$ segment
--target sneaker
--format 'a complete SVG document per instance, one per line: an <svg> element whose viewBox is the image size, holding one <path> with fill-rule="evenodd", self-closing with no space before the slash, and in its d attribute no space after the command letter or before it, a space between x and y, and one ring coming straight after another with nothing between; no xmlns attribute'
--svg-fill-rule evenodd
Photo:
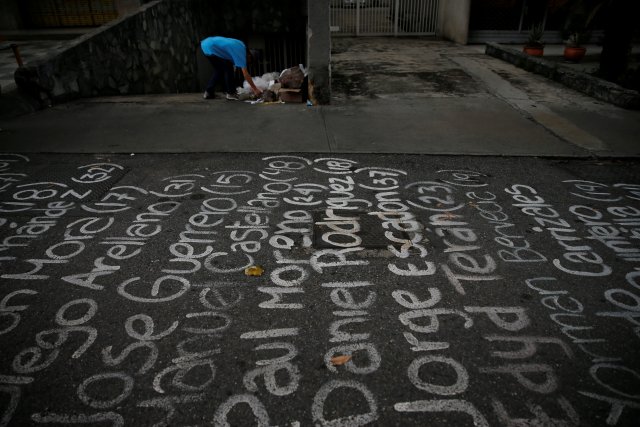
<svg viewBox="0 0 640 427"><path fill-rule="evenodd" d="M209 93L208 91L205 91L203 95L203 99L213 99L214 97L214 95Z"/></svg>
<svg viewBox="0 0 640 427"><path fill-rule="evenodd" d="M234 94L231 94L227 93L226 95L226 99L229 100L233 100L235 101L239 100L238 96Z"/></svg>

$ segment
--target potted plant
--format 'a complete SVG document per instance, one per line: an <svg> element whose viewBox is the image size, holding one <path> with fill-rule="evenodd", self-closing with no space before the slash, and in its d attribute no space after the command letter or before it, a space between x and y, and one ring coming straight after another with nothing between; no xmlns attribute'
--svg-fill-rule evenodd
<svg viewBox="0 0 640 427"><path fill-rule="evenodd" d="M542 37L544 32L542 24L532 26L529 32L527 41L524 46L523 51L529 55L534 56L543 56L544 48L544 44L542 41Z"/></svg>
<svg viewBox="0 0 640 427"><path fill-rule="evenodd" d="M564 57L567 61L574 62L578 62L582 60L586 52L586 48L582 45L587 42L590 37L590 31L591 25L602 9L607 4L607 0L574 0L568 4L568 12L563 31L563 36L567 37L565 44Z"/></svg>
<svg viewBox="0 0 640 427"><path fill-rule="evenodd" d="M578 31L575 31L570 34L566 42L564 51L563 55L566 60L572 62L580 62L584 57L586 53L586 48L582 45L587 39L588 37L586 33Z"/></svg>

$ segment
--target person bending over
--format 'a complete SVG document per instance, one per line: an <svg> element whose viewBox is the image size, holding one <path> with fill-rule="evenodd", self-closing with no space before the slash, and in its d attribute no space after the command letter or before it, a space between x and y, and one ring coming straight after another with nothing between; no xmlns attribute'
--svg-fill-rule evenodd
<svg viewBox="0 0 640 427"><path fill-rule="evenodd" d="M203 95L204 99L213 99L216 85L221 79L227 99L234 100L238 99L235 92L234 83L234 66L240 68L244 78L247 82L256 96L260 96L262 92L254 83L247 67L249 63L253 60L253 54L245 45L242 41L236 39L217 36L205 38L201 41L200 45L203 52L213 66L214 70Z"/></svg>

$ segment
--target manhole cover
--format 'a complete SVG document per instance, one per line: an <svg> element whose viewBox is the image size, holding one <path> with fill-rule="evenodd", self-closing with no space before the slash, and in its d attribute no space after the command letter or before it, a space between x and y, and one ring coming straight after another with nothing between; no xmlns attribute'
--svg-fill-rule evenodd
<svg viewBox="0 0 640 427"><path fill-rule="evenodd" d="M320 249L332 249L352 247L359 247L367 249L381 249L386 248L391 244L400 247L402 243L390 241L385 235L385 231L390 231L397 240L410 240L410 236L405 232L391 228L387 229L383 228L382 220L378 216L362 211L332 210L313 212L313 247Z"/></svg>

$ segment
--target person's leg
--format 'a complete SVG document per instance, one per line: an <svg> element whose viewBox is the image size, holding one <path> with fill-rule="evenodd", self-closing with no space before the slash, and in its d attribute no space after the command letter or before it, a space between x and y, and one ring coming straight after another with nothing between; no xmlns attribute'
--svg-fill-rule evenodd
<svg viewBox="0 0 640 427"><path fill-rule="evenodd" d="M215 93L215 89L220 77L223 77L225 72L224 66L226 61L218 57L214 56L207 56L207 58L213 67L213 71L210 79L207 85L206 90L210 97L213 97Z"/></svg>
<svg viewBox="0 0 640 427"><path fill-rule="evenodd" d="M223 78L224 89L225 93L231 95L235 95L236 91L234 79L234 69L233 64L229 61L225 61L224 67Z"/></svg>
<svg viewBox="0 0 640 427"><path fill-rule="evenodd" d="M237 100L239 99L237 95L236 87L235 72L233 64L229 61L225 61L226 63L224 67L223 76L223 84L226 95L226 100Z"/></svg>

